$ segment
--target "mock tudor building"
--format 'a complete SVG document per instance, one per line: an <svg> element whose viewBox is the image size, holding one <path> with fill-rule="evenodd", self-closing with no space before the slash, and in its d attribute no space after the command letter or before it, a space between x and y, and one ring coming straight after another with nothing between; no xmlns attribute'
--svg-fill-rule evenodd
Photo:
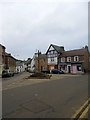
<svg viewBox="0 0 90 120"><path fill-rule="evenodd" d="M48 61L48 65L47 63L48 67L48 70L57 69L58 69L58 56L64 51L64 47L63 46L59 46L51 44L48 49L46 53Z"/></svg>
<svg viewBox="0 0 90 120"><path fill-rule="evenodd" d="M65 71L67 73L81 73L83 71L84 72L88 72L89 68L89 53L87 45L85 48L73 50L67 51L63 51L59 56L59 60L58 69Z"/></svg>

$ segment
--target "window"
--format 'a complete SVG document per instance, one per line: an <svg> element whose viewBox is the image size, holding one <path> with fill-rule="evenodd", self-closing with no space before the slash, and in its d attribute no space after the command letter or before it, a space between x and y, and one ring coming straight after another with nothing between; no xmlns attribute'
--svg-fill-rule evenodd
<svg viewBox="0 0 90 120"><path fill-rule="evenodd" d="M61 62L65 62L65 58L63 56L61 59Z"/></svg>
<svg viewBox="0 0 90 120"><path fill-rule="evenodd" d="M51 54L53 54L53 51L51 51Z"/></svg>
<svg viewBox="0 0 90 120"><path fill-rule="evenodd" d="M55 61L54 60L54 58L51 58L51 62Z"/></svg>
<svg viewBox="0 0 90 120"><path fill-rule="evenodd" d="M71 57L67 57L67 62L71 62Z"/></svg>
<svg viewBox="0 0 90 120"><path fill-rule="evenodd" d="M78 56L74 56L74 61L79 61L79 60Z"/></svg>
<svg viewBox="0 0 90 120"><path fill-rule="evenodd" d="M83 70L82 69L81 65L77 65L77 70L79 71Z"/></svg>

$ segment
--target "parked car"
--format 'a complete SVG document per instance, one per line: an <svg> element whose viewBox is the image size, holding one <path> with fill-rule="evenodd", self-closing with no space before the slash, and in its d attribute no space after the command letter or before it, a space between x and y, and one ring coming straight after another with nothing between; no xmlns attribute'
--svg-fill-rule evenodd
<svg viewBox="0 0 90 120"><path fill-rule="evenodd" d="M42 70L41 72L50 74L50 70Z"/></svg>
<svg viewBox="0 0 90 120"><path fill-rule="evenodd" d="M50 73L55 74L64 74L64 71L56 69L54 69L50 71L52 72Z"/></svg>
<svg viewBox="0 0 90 120"><path fill-rule="evenodd" d="M16 71L15 70L14 74L18 74L20 72Z"/></svg>
<svg viewBox="0 0 90 120"><path fill-rule="evenodd" d="M14 76L14 73L9 71L4 70L2 73L2 78L6 77L10 77Z"/></svg>

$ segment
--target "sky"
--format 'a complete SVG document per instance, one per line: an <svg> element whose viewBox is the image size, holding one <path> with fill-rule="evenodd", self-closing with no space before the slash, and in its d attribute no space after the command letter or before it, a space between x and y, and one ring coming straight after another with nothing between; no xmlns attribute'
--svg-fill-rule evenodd
<svg viewBox="0 0 90 120"><path fill-rule="evenodd" d="M8 0L4 0L0 2L0 43L6 47L7 52L12 54L15 58L25 60L30 57L32 58L34 54L38 50L40 50L44 54L47 50L50 44L56 44L54 45L64 46L65 50L69 50L74 49L81 48L88 44L88 1L84 0L80 1L75 0L66 2L67 1L53 0Z"/></svg>

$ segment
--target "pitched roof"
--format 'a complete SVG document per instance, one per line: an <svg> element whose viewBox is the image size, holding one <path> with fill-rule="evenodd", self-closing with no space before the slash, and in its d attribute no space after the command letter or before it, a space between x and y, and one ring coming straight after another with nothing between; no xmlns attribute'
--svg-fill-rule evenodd
<svg viewBox="0 0 90 120"><path fill-rule="evenodd" d="M32 59L30 58L24 63L27 64L31 64Z"/></svg>
<svg viewBox="0 0 90 120"><path fill-rule="evenodd" d="M6 53L5 51L5 56L9 57L15 60L16 62L16 58L14 58L10 53Z"/></svg>
<svg viewBox="0 0 90 120"><path fill-rule="evenodd" d="M83 55L86 53L84 52L88 52L87 49L83 48L82 49L78 49L67 51L63 51L61 55L59 56L63 57L67 56L66 57L70 56L74 56Z"/></svg>
<svg viewBox="0 0 90 120"><path fill-rule="evenodd" d="M46 55L49 50L51 46L58 52L60 52L64 51L64 47L63 46L59 46L57 45L51 44L48 49L46 53Z"/></svg>
<svg viewBox="0 0 90 120"><path fill-rule="evenodd" d="M57 52L61 52L63 50L61 48L64 46L59 46L52 44L51 44Z"/></svg>
<svg viewBox="0 0 90 120"><path fill-rule="evenodd" d="M4 47L1 43L0 46L4 48L5 50L5 45Z"/></svg>

